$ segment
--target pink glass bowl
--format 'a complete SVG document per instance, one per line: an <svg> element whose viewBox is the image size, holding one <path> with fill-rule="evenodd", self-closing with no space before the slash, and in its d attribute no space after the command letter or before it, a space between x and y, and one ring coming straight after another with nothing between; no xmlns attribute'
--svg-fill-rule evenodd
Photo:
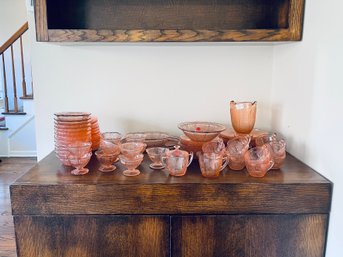
<svg viewBox="0 0 343 257"><path fill-rule="evenodd" d="M144 155L143 154L139 154L135 156L130 156L120 155L119 157L122 164L126 167L127 167L127 170L123 171L123 175L126 176L133 177L131 176L136 176L140 174L140 171L137 169L136 168L142 163Z"/></svg>
<svg viewBox="0 0 343 257"><path fill-rule="evenodd" d="M227 128L223 125L218 123L210 122L204 122L196 121L194 122L185 122L178 124L178 128L183 131L184 134L193 141L202 142L208 142L216 137Z"/></svg>
<svg viewBox="0 0 343 257"><path fill-rule="evenodd" d="M75 169L71 171L71 174L74 175L83 175L88 173L89 171L89 169L84 167L89 163L92 154L91 152L81 156L76 156L71 154L68 156L68 160L69 160L71 166L75 167Z"/></svg>
<svg viewBox="0 0 343 257"><path fill-rule="evenodd" d="M132 156L130 157L136 156L139 154L143 153L146 147L146 145L145 143L137 142L128 142L120 145L120 149L122 154L126 156Z"/></svg>
<svg viewBox="0 0 343 257"><path fill-rule="evenodd" d="M150 168L155 169L161 169L165 168L165 164L163 163L163 159L169 151L169 149L164 147L153 147L151 148L147 148L146 151L147 152L149 157L153 163L150 164Z"/></svg>
<svg viewBox="0 0 343 257"><path fill-rule="evenodd" d="M112 164L115 162L119 155L119 151L118 153L107 153L101 150L99 150L95 152L96 157L100 164L99 171L104 172L111 172L115 170L117 168Z"/></svg>

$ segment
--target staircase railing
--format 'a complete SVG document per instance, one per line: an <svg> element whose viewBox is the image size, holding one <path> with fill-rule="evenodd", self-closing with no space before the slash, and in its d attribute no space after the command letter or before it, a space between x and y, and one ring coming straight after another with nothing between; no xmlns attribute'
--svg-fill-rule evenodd
<svg viewBox="0 0 343 257"><path fill-rule="evenodd" d="M24 56L23 41L22 37L24 33L28 30L28 23L26 22L23 26L10 37L0 48L0 53L2 61L3 80L4 98L4 110L3 114L20 114L18 103L16 76L15 66L14 49L14 44L18 39L20 44L21 72L21 78L22 94L21 99L33 99L33 93L28 95L28 93L25 75ZM12 76L13 96L13 109L10 109L9 102L9 97L8 82L6 72L5 52L10 49L11 59L10 57L11 63Z"/></svg>

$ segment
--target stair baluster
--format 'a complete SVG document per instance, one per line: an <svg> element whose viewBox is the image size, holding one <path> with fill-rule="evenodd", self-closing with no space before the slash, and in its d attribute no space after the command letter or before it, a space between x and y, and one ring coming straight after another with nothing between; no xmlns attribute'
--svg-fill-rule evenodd
<svg viewBox="0 0 343 257"><path fill-rule="evenodd" d="M13 47L13 43L10 48L11 48L11 54L12 64L12 68L13 88L13 98L14 108L14 112L17 113L19 111L18 108L17 90L16 86L16 82L15 67L14 58Z"/></svg>
<svg viewBox="0 0 343 257"><path fill-rule="evenodd" d="M3 74L4 91L4 111L7 112L9 111L8 96L7 89L7 85L6 70L5 63L4 52L2 55Z"/></svg>
<svg viewBox="0 0 343 257"><path fill-rule="evenodd" d="M24 59L23 47L22 36L20 36L20 44L21 56L21 60L22 76L22 90L23 98L26 98L27 96L27 92L25 76Z"/></svg>

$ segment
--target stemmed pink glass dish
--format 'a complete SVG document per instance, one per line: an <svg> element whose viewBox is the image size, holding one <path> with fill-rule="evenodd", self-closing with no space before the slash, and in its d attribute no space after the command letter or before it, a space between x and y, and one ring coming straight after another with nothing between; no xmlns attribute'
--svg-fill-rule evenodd
<svg viewBox="0 0 343 257"><path fill-rule="evenodd" d="M121 144L120 149L121 149L121 153L126 156L130 157L131 156L136 156L139 154L143 153L146 147L146 145L145 143L137 142L129 142Z"/></svg>
<svg viewBox="0 0 343 257"><path fill-rule="evenodd" d="M163 162L163 158L166 157L167 152L169 152L169 149L164 147L153 147L151 148L147 148L146 151L147 152L149 157L153 163L150 164L150 168L155 169L161 169L165 168L165 164Z"/></svg>
<svg viewBox="0 0 343 257"><path fill-rule="evenodd" d="M137 169L136 168L142 163L144 155L143 154L139 154L134 156L130 156L120 155L119 157L122 164L127 167L127 170L123 171L123 175L128 176L136 176L140 174L140 171Z"/></svg>
<svg viewBox="0 0 343 257"><path fill-rule="evenodd" d="M256 116L256 101L254 102L239 102L231 101L230 104L230 113L232 126L236 133L241 134L248 134L253 130L255 122Z"/></svg>
<svg viewBox="0 0 343 257"><path fill-rule="evenodd" d="M84 143L86 142L77 142L73 143L68 146L68 150L69 154L67 156L69 162L71 166L75 167L75 169L71 171L71 174L76 175L83 175L88 173L90 171L85 167L88 163L92 155L91 148L91 144L90 142Z"/></svg>
<svg viewBox="0 0 343 257"><path fill-rule="evenodd" d="M120 152L120 151L114 153L112 152L106 152L102 150L99 150L95 152L95 154L100 164L99 170L102 172L110 172L115 170L116 168L113 164L118 157Z"/></svg>
<svg viewBox="0 0 343 257"><path fill-rule="evenodd" d="M250 138L250 136L246 135L244 136L237 136L233 139L227 142L226 153L228 157L228 161L230 169L233 170L240 170L244 169L245 166L244 155L249 148Z"/></svg>

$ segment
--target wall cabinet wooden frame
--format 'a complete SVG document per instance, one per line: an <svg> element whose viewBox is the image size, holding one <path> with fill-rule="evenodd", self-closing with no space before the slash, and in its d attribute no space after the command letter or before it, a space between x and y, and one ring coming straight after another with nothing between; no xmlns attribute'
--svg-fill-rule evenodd
<svg viewBox="0 0 343 257"><path fill-rule="evenodd" d="M76 42L80 41L97 42L178 42L219 41L296 41L301 40L302 36L304 9L304 0L72 0L35 0L35 7L37 41L64 42Z"/></svg>
<svg viewBox="0 0 343 257"><path fill-rule="evenodd" d="M290 155L286 159L285 164L281 170L270 171L264 178L250 178L246 171L232 171L227 168L215 179L207 179L202 177L196 160L189 168L186 175L182 177L171 177L166 170L155 171L149 168L150 161L146 159L140 166L141 174L136 177L124 177L121 172L126 168L116 162L117 170L111 174L104 174L98 171L99 164L94 157L88 165L90 173L84 176L74 176L70 174L72 168L63 166L53 152L10 186L12 210L14 218L18 257L62 256L71 257L198 257L324 257L332 194L332 183Z"/></svg>

